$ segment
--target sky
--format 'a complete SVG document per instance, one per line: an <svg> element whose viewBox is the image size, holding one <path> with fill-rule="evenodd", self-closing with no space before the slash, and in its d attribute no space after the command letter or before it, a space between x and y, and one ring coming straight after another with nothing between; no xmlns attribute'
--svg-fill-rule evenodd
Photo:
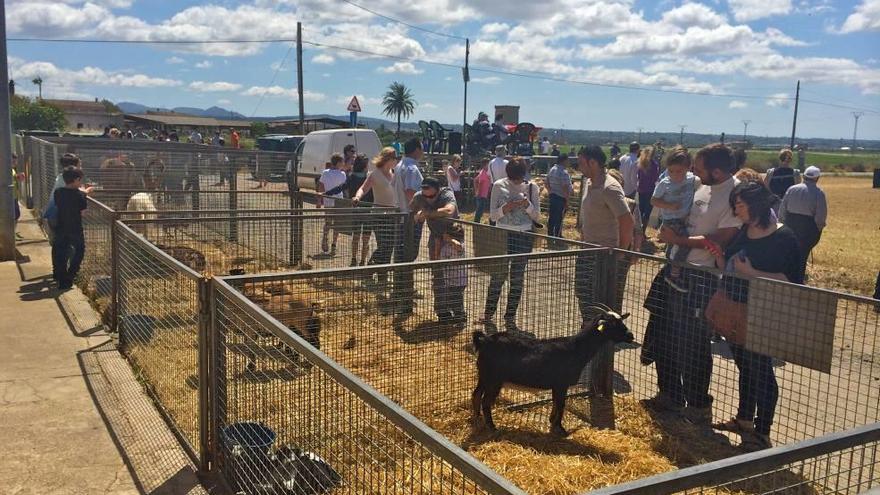
<svg viewBox="0 0 880 495"><path fill-rule="evenodd" d="M460 66L464 66L465 38L470 39L471 82L468 86L467 122L481 109L491 114L495 105L520 105L520 120L546 127L624 131L678 131L683 124L688 132L741 134L747 119L749 135L790 135L796 80L802 81L797 136L852 139L855 111L864 112L859 121L859 138L880 140L880 0L720 0L647 2L635 0L409 0L178 0L174 2L133 0L5 0L8 38L119 39L142 41L239 40L295 40L297 20L303 23L303 76L305 113L344 114L351 95L359 95L364 116L381 117L381 97L394 80L410 87L419 105L410 119L462 123L464 88ZM8 41L8 65L18 93L33 95L38 89L29 81L40 75L44 98L105 99L162 107L222 107L250 116L293 115L298 112L294 43L130 44Z"/></svg>

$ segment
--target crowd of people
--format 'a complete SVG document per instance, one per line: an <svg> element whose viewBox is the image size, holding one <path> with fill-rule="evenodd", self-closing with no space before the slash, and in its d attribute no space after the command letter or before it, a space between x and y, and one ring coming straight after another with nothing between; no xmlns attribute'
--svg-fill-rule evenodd
<svg viewBox="0 0 880 495"><path fill-rule="evenodd" d="M742 167L744 160L724 144L712 144L692 153L681 145L666 153L632 143L616 165L599 146L582 147L575 159L560 152L544 183L549 196L548 234L561 237L564 214L574 194L570 170L572 166L587 179L580 206L579 238L586 243L639 251L653 208L659 209L659 241L666 244L669 263L657 274L645 305L651 311L642 362L656 364L658 393L644 404L653 409L679 413L690 422L741 434L746 449L768 448L778 390L770 357L746 349L731 322L717 325L706 316L719 292L735 304L747 301L748 277L762 277L803 284L807 257L820 238L827 216L827 203L818 183L821 173L815 166L800 172L791 168L792 151L782 150L779 165L764 176ZM414 261L425 224L428 230L429 256L432 260L462 258L469 253L460 223L448 221L458 217L461 199L461 159L457 156L443 166L447 186L433 176L424 177L418 164L423 154L418 138L405 142L403 159L396 160L394 148L386 148L373 161L376 170L364 175L365 156L357 156L351 174L333 172L346 158L335 155L321 179L325 193L342 193L346 187L355 204L366 200L411 215L414 222L409 232L401 224L377 241L377 249L367 262L364 237L352 237L352 264ZM500 255L532 252L535 231L541 224L540 186L529 179L529 165L522 157L505 158L505 149L500 145L492 159L483 159L474 181L475 221L480 223L487 214L489 223L508 232ZM711 338L718 334L729 343L739 374L739 408L734 418L712 424L709 385L712 372ZM527 259L510 257L503 269L492 270L483 310L475 321L493 329L503 286L508 285L506 305L500 318L506 331L519 331L517 313L523 290ZM462 300L468 272L462 265L450 265L432 271L433 304L440 322L460 323L467 320ZM584 322L590 319L595 296L596 259L583 255L576 263L575 290ZM400 317L411 316L416 295L412 270L396 269L391 290L392 313ZM630 258L618 257L616 307L621 308ZM720 280L705 268L717 268L731 275ZM410 235L414 249L402 250L404 235ZM357 242L361 243L361 259L355 259Z"/></svg>
<svg viewBox="0 0 880 495"><path fill-rule="evenodd" d="M229 128L226 134L222 133L219 129L214 131L213 136L205 136L196 128L182 139L177 130L151 129L129 129L121 130L115 127L106 126L99 138L111 139L148 140L164 142L183 142L223 147L227 145L227 137L230 148L239 149L241 136L235 128Z"/></svg>

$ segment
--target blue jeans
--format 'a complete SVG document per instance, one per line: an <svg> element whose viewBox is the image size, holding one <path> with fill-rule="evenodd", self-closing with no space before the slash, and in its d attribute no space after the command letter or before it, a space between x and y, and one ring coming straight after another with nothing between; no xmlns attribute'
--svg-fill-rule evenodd
<svg viewBox="0 0 880 495"><path fill-rule="evenodd" d="M476 208L474 218L474 223L480 223L483 214L489 210L489 198L475 197L476 204Z"/></svg>
<svg viewBox="0 0 880 495"><path fill-rule="evenodd" d="M737 414L737 419L754 422L756 432L760 434L769 435L775 412L778 396L778 386L773 369L771 357L749 351L743 347L729 342L736 366L739 371L739 404Z"/></svg>
<svg viewBox="0 0 880 495"><path fill-rule="evenodd" d="M509 261L509 270L505 270L491 276L484 313L486 317L494 317L498 304L502 288L509 275L510 282L506 307L504 318L506 322L514 322L522 294L524 282L524 275L527 264L527 259L522 258ZM529 234L510 231L507 237L507 255L528 253L532 251L534 239ZM501 263L508 263L506 259Z"/></svg>
<svg viewBox="0 0 880 495"><path fill-rule="evenodd" d="M638 201L641 218L643 232L646 230L653 208L651 204L651 199L654 193L643 193L639 192L638 195Z"/></svg>
<svg viewBox="0 0 880 495"><path fill-rule="evenodd" d="M554 194L550 194L549 201L548 236L561 237L561 232L567 200L561 196Z"/></svg>
<svg viewBox="0 0 880 495"><path fill-rule="evenodd" d="M62 286L71 284L79 271L84 255L85 246L82 232L76 233L61 232L56 230L54 240L52 244L53 278Z"/></svg>

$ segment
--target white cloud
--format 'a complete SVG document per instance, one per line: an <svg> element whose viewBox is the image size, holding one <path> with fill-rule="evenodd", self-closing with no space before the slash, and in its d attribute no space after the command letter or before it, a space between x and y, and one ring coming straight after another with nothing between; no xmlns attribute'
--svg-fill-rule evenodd
<svg viewBox="0 0 880 495"><path fill-rule="evenodd" d="M196 81L189 83L189 89L200 92L225 92L236 91L242 88L242 84L219 81L215 82Z"/></svg>
<svg viewBox="0 0 880 495"><path fill-rule="evenodd" d="M728 0L729 7L737 21L745 22L752 21L776 15L784 15L790 13L792 9L792 0Z"/></svg>
<svg viewBox="0 0 880 495"><path fill-rule="evenodd" d="M212 67L212 62L208 60L203 60L203 61L196 63L195 66L196 68L205 69Z"/></svg>
<svg viewBox="0 0 880 495"><path fill-rule="evenodd" d="M317 55L312 58L312 63L321 64L332 64L335 62L335 58L331 55L322 53Z"/></svg>
<svg viewBox="0 0 880 495"><path fill-rule="evenodd" d="M221 99L217 100L217 102L218 104L227 105L231 104L233 102L231 100L227 99L223 98L225 99Z"/></svg>
<svg viewBox="0 0 880 495"><path fill-rule="evenodd" d="M497 37L500 35L505 34L512 28L506 23L493 22L483 25L480 30L480 39L489 39Z"/></svg>
<svg viewBox="0 0 880 495"><path fill-rule="evenodd" d="M394 73L410 75L416 75L421 74L425 71L416 68L414 64L410 62L394 62L391 66L383 67L378 68L377 71L388 74Z"/></svg>
<svg viewBox="0 0 880 495"><path fill-rule="evenodd" d="M748 107L748 103L738 100L733 100L728 103L728 108L733 109L739 109Z"/></svg>
<svg viewBox="0 0 880 495"><path fill-rule="evenodd" d="M772 95L765 101L767 106L772 107L777 107L788 108L790 100L790 96L786 93L776 93Z"/></svg>
<svg viewBox="0 0 880 495"><path fill-rule="evenodd" d="M424 109L435 109L439 108L439 106L435 104L427 102L428 103L424 103L420 104L420 107Z"/></svg>
<svg viewBox="0 0 880 495"><path fill-rule="evenodd" d="M176 56L173 56L166 59L165 62L169 64L182 64L186 62L184 59Z"/></svg>
<svg viewBox="0 0 880 495"><path fill-rule="evenodd" d="M268 87L260 86L252 86L240 94L247 96L257 96L275 98L285 98L293 100L298 100L297 88L285 88L277 85ZM314 102L326 100L326 97L323 93L304 90L304 100Z"/></svg>
<svg viewBox="0 0 880 495"><path fill-rule="evenodd" d="M725 17L717 13L710 8L702 4L696 3L687 3L683 5L665 12L662 16L662 22L684 28L693 27L714 28L726 23Z"/></svg>
<svg viewBox="0 0 880 495"><path fill-rule="evenodd" d="M855 7L854 12L847 17L839 31L842 33L849 33L861 31L880 31L880 0L863 0L861 4Z"/></svg>
<svg viewBox="0 0 880 495"><path fill-rule="evenodd" d="M8 65L11 78L28 81L38 76L43 79L43 94L47 97L56 97L77 98L88 97L89 87L114 87L137 88L174 87L184 84L180 81L172 79L155 77L130 71L109 71L99 68L90 66L75 70L62 68L52 63L43 61L28 61L15 57L8 57Z"/></svg>
<svg viewBox="0 0 880 495"><path fill-rule="evenodd" d="M479 84L491 84L489 85L499 84L502 80L502 78L495 76L487 76L485 77L472 77L470 80L471 82Z"/></svg>

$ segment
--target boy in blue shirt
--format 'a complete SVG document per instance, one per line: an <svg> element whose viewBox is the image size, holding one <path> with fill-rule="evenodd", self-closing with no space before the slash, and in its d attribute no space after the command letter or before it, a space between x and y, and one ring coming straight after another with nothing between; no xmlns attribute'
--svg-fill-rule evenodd
<svg viewBox="0 0 880 495"><path fill-rule="evenodd" d="M678 235L687 236L687 220L698 183L697 177L689 171L691 164L691 159L687 149L680 147L673 150L668 159L666 172L657 184L652 196L651 205L659 209L661 225L666 226L675 231ZM681 274L681 267L671 264L665 277L668 284L680 292L687 292L686 285L680 280ZM690 249L680 245L671 258L672 246L667 246L666 255L671 261L686 262Z"/></svg>

